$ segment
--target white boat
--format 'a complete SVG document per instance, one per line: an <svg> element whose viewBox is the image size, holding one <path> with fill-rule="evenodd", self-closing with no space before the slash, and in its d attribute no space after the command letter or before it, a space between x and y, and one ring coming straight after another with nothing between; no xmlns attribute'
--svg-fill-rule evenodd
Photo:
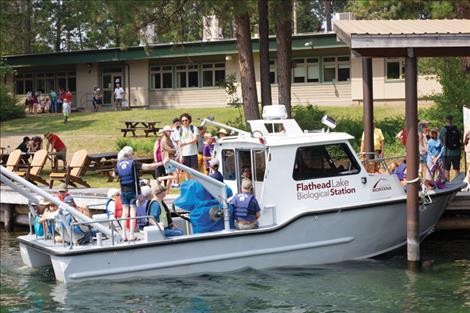
<svg viewBox="0 0 470 313"><path fill-rule="evenodd" d="M228 218L222 231L194 234L189 231L183 236L166 238L154 227L145 227L141 240L132 243L122 242L102 224L95 227L108 238L87 245L73 246L55 243L50 239L38 238L33 234L17 237L23 261L30 268L52 264L57 281L66 282L106 278L119 279L133 277L172 276L234 271L246 268L260 269L277 267L332 263L374 257L406 244L406 194L395 174L368 174L349 142L353 137L345 133L323 131L310 133L302 131L295 120L285 118L282 108L274 106L264 114L268 119L250 121L251 132L235 130L239 134L221 139L216 145L215 156L220 162L225 183L235 192L239 191L241 170L245 165L251 168L254 191L261 208L260 228L252 230L229 230ZM450 201L463 186L463 177L459 177L444 188L421 193L420 214L420 233L422 238L429 234ZM189 171L226 207L225 185L201 174ZM2 168L2 180L11 179L33 190L33 188ZM70 210L80 221L90 222L60 202L62 209Z"/></svg>

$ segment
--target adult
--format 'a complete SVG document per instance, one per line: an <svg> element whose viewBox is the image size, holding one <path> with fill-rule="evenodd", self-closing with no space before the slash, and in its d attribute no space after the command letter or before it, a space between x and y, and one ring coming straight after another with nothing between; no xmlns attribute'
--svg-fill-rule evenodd
<svg viewBox="0 0 470 313"><path fill-rule="evenodd" d="M62 184L57 190L57 194L56 192L55 197L59 199L61 201L69 204L73 207L76 208L78 207L73 197L68 191L67 186L64 184Z"/></svg>
<svg viewBox="0 0 470 313"><path fill-rule="evenodd" d="M181 151L178 144L179 140L179 135L181 126L181 122L179 118L180 117L175 117L172 121L172 129L173 131L171 135L171 140L172 138L173 143L177 150L176 155L176 160L177 162L181 162ZM175 188L179 188L179 184L181 172L178 168L175 173L176 178L174 182L173 182L171 186Z"/></svg>
<svg viewBox="0 0 470 313"><path fill-rule="evenodd" d="M428 150L428 144L429 126L429 122L427 121L420 121L418 124L418 144L420 157L419 160L421 167L421 175L424 176L426 171L427 156Z"/></svg>
<svg viewBox="0 0 470 313"><path fill-rule="evenodd" d="M191 116L187 113L183 113L180 117L181 123L182 121L182 126L179 132L179 144L181 151L182 160L183 164L195 170L198 170L198 157L197 142L199 138L199 133L198 129L191 124L192 120Z"/></svg>
<svg viewBox="0 0 470 313"><path fill-rule="evenodd" d="M58 160L62 160L64 168L67 165L66 160L66 152L67 150L65 145L63 141L56 135L52 133L48 132L47 131L43 138L47 139L47 143L46 150L49 152L53 152L55 153L54 164L53 163L54 168L58 168Z"/></svg>
<svg viewBox="0 0 470 313"><path fill-rule="evenodd" d="M465 135L464 138L464 144L466 155L467 174L467 190L470 190L470 130L468 130Z"/></svg>
<svg viewBox="0 0 470 313"><path fill-rule="evenodd" d="M63 108L62 108L66 92L65 91L63 88L59 88L59 91L57 99L57 113L61 113L63 110Z"/></svg>
<svg viewBox="0 0 470 313"><path fill-rule="evenodd" d="M241 190L242 192L234 196L230 203L233 205L233 215L235 223L235 227L240 230L255 229L259 227L258 220L260 216L260 208L258 203L255 197L252 193L252 184L250 180L242 180Z"/></svg>
<svg viewBox="0 0 470 313"><path fill-rule="evenodd" d="M220 173L219 168L219 160L215 159L213 159L209 162L210 166L210 172L209 176L221 182L225 182L223 180L223 175Z"/></svg>
<svg viewBox="0 0 470 313"><path fill-rule="evenodd" d="M450 179L450 172L451 164L456 176L460 173L460 147L461 141L460 133L457 127L453 123L453 115L447 115L445 119L446 126L442 128L439 134L439 138L444 146L443 156L443 160L445 172L445 177L448 182Z"/></svg>
<svg viewBox="0 0 470 313"><path fill-rule="evenodd" d="M103 101L103 96L102 92L100 88L96 88L94 96L95 104L95 112L98 112L101 108Z"/></svg>
<svg viewBox="0 0 470 313"><path fill-rule="evenodd" d="M92 103L95 113L96 111L96 90L99 88L96 86L94 86L93 91Z"/></svg>
<svg viewBox="0 0 470 313"><path fill-rule="evenodd" d="M207 127L203 126L198 126L199 135L197 143L198 155L198 168L200 172L207 173L205 170L205 164L203 156L203 151L205 139L205 135L207 131Z"/></svg>
<svg viewBox="0 0 470 313"><path fill-rule="evenodd" d="M204 136L203 152L202 153L204 164L204 174L208 174L210 169L210 165L209 163L212 158L213 148L214 147L212 135L210 133L206 133Z"/></svg>
<svg viewBox="0 0 470 313"><path fill-rule="evenodd" d="M19 149L23 153L22 158L23 163L26 164L28 163L28 160L30 156L28 154L31 140L29 137L25 136L22 141L18 146L16 149Z"/></svg>
<svg viewBox="0 0 470 313"><path fill-rule="evenodd" d="M228 133L226 129L225 128L221 128L221 130L220 128L218 132L217 135L218 133L218 138L220 139L225 137L228 136Z"/></svg>
<svg viewBox="0 0 470 313"><path fill-rule="evenodd" d="M441 142L438 137L438 129L433 128L430 132L430 138L428 141L427 167L426 176L426 180L430 181L434 181L434 176L435 170L439 164L438 163L443 151L443 146Z"/></svg>
<svg viewBox="0 0 470 313"><path fill-rule="evenodd" d="M380 128L375 127L375 121L374 124L374 134L373 139L374 149L375 155L379 158L383 158L384 154L384 137L382 132ZM361 155L364 155L365 151L364 135L364 131L362 134L361 140L360 151Z"/></svg>
<svg viewBox="0 0 470 313"><path fill-rule="evenodd" d="M107 200L105 206L106 213L108 219L112 219L120 217L122 214L122 204L120 198L120 194L119 189L115 188L110 188L112 189L108 190L107 196Z"/></svg>
<svg viewBox="0 0 470 313"><path fill-rule="evenodd" d="M119 83L116 83L116 86L114 90L114 96L115 110L120 111L122 108L122 104L125 92L123 88L121 87Z"/></svg>
<svg viewBox="0 0 470 313"><path fill-rule="evenodd" d="M53 113L57 113L57 97L58 97L57 93L53 90L51 90L49 94L49 95L51 102L50 112Z"/></svg>
<svg viewBox="0 0 470 313"><path fill-rule="evenodd" d="M177 152L177 148L175 144L171 138L173 132L172 128L168 125L164 126L160 142L161 154L162 159L167 159L176 160ZM173 181L177 180L177 169L172 165L168 163L164 165L164 170L165 176L159 178L162 181L167 183L165 185L168 191L171 186Z"/></svg>
<svg viewBox="0 0 470 313"><path fill-rule="evenodd" d="M29 151L31 152L35 152L38 151L42 149L42 144L43 140L41 136L33 136L31 139L29 147Z"/></svg>
<svg viewBox="0 0 470 313"><path fill-rule="evenodd" d="M249 180L251 183L252 177L251 168L248 166L243 166L242 169L241 175L242 181L245 180Z"/></svg>
<svg viewBox="0 0 470 313"><path fill-rule="evenodd" d="M167 191L165 187L158 184L153 190L153 196L152 200L148 203L147 208L147 215L153 217L153 219L149 219L149 224L154 225L159 222L163 227L165 236L169 237L174 236L178 236L183 235L183 231L174 225L171 217L171 213L167 205L164 200Z"/></svg>
<svg viewBox="0 0 470 313"><path fill-rule="evenodd" d="M148 203L152 198L152 188L148 185L144 185L142 186L141 187L141 193L142 194L138 195L136 204L137 206L136 211L136 215L137 217L141 217L143 218L138 218L137 221L136 225L137 225L139 229L143 229L146 223L146 219L145 217L147 214L146 209L147 211Z"/></svg>
<svg viewBox="0 0 470 313"><path fill-rule="evenodd" d="M143 164L136 162L133 158L133 147L125 146L118 154L118 160L116 168L116 171L119 177L121 190L121 198L123 209L122 217L125 218L131 217L129 232L129 238L127 235L127 226L124 224L122 235L123 241L132 241L137 239L134 235L136 211L136 204L137 196L140 191L139 180L139 172L142 170L154 170L167 161L147 164Z"/></svg>
<svg viewBox="0 0 470 313"><path fill-rule="evenodd" d="M73 97L71 92L68 88L67 91L64 96L63 105L63 111L64 119L64 123L67 123L69 117L71 113L72 101L72 97Z"/></svg>

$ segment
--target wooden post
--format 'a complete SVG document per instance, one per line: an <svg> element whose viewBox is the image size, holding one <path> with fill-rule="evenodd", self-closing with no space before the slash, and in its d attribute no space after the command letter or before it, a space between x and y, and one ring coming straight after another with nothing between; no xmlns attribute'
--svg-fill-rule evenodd
<svg viewBox="0 0 470 313"><path fill-rule="evenodd" d="M418 178L419 154L418 148L417 113L417 61L412 48L408 48L405 63L405 86L406 108L406 126L407 134L406 151L407 173L408 184L407 187L407 256L409 269L414 269L418 267L420 263L419 222L419 215L418 196L420 183Z"/></svg>
<svg viewBox="0 0 470 313"><path fill-rule="evenodd" d="M4 227L7 232L12 232L14 228L15 217L14 216L15 208L14 204L4 204Z"/></svg>
<svg viewBox="0 0 470 313"><path fill-rule="evenodd" d="M374 152L374 136L373 113L373 91L372 58L368 57L367 58L363 57L362 60L363 87L363 112L364 134L364 152L368 153L370 152ZM367 153L366 158L373 158L373 154L369 156Z"/></svg>

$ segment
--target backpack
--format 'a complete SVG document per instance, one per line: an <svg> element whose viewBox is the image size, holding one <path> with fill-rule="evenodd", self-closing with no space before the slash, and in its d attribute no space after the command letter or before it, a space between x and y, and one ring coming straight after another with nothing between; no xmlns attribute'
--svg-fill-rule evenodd
<svg viewBox="0 0 470 313"><path fill-rule="evenodd" d="M157 162L161 162L163 161L162 157L161 144L161 138L159 138L156 143L155 155L154 157Z"/></svg>
<svg viewBox="0 0 470 313"><path fill-rule="evenodd" d="M444 143L447 149L453 150L457 150L460 149L460 134L458 128L455 126L446 126L445 142Z"/></svg>
<svg viewBox="0 0 470 313"><path fill-rule="evenodd" d="M189 124L190 129L193 134L195 133L194 128L195 127L191 124L190 126ZM179 132L180 138L182 135L183 131L183 127L180 127Z"/></svg>

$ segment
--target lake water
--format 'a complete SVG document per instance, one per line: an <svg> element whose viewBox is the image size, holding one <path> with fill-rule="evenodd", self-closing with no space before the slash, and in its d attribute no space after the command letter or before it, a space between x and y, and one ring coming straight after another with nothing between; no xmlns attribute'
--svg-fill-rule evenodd
<svg viewBox="0 0 470 313"><path fill-rule="evenodd" d="M330 265L262 270L247 270L235 273L166 279L150 278L136 280L74 283L66 285L55 282L52 268L30 269L23 266L15 237L21 234L1 232L1 287L0 312L193 312L197 313L216 312L401 312L470 312L470 232L437 232L427 238L422 245L422 259L426 260L424 268L415 273L406 270L406 251L402 249L386 256L375 259Z"/></svg>

